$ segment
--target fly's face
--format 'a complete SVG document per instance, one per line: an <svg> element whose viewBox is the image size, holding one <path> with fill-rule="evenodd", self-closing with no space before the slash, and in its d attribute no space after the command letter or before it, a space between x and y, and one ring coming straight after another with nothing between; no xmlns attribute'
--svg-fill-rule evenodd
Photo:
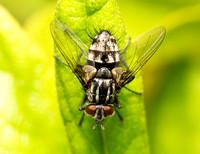
<svg viewBox="0 0 200 154"><path fill-rule="evenodd" d="M114 108L110 106L98 105L89 105L88 107L87 105L84 111L86 115L93 117L96 121L95 125L94 125L93 129L95 129L97 124L100 122L102 129L104 129L103 125L102 124L102 120L103 122L104 118L113 116L114 114Z"/></svg>
<svg viewBox="0 0 200 154"><path fill-rule="evenodd" d="M57 60L59 60L70 68L82 85L85 93L85 97L81 104L79 108L80 111L84 110L85 114L94 118L96 122L93 128L100 122L102 129L104 129L102 122L104 118L113 116L114 112L114 108L120 109L121 107L116 96L120 89L124 87L135 94L140 94L127 88L126 85L132 81L135 77L135 76L146 63L154 54L157 50L161 44L165 36L165 29L163 26L159 26L147 32L140 37L133 43L134 47L132 50L126 50L130 42L130 36L128 42L122 49L118 49L117 43L122 42L124 40L116 41L109 30L96 31L96 37L92 39L92 43L89 49L77 36L76 36L72 30L71 30L59 20L56 19L51 22L51 32L54 39L56 45L59 50L65 61L64 62L55 56ZM116 112L120 119L123 120L118 111L116 109ZM82 117L80 123L81 123L83 119ZM84 107L87 102L86 108Z"/></svg>

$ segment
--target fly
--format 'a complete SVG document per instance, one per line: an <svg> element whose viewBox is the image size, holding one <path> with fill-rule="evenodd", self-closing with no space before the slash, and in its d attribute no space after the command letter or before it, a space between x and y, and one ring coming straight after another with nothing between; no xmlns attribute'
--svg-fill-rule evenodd
<svg viewBox="0 0 200 154"><path fill-rule="evenodd" d="M69 67L76 76L82 85L85 92L85 96L79 108L80 111L84 111L83 115L79 124L81 125L84 115L93 117L96 122L93 128L94 130L99 122L103 131L104 129L102 122L105 118L110 117L114 115L115 111L121 120L123 120L122 116L119 113L116 108L120 109L121 106L117 98L117 95L122 87L134 92L125 86L133 80L138 72L146 63L152 56L157 50L161 44L164 38L165 34L165 29L163 26L159 26L149 31L136 40L134 44L134 50L127 53L127 48L130 42L130 38L126 46L121 50L118 49L117 41L108 30L102 30L98 32L91 45L89 49L86 46L68 27L59 21L60 20L54 19L51 24L51 32L55 43L60 52L65 59L66 63L61 60L55 56L55 58L63 63ZM133 93L140 94L135 92Z"/></svg>

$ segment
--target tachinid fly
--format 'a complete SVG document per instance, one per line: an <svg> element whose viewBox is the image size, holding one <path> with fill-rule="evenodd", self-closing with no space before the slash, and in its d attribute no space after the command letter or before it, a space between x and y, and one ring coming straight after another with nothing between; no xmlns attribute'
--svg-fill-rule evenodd
<svg viewBox="0 0 200 154"><path fill-rule="evenodd" d="M89 50L84 44L69 28L59 21L60 20L54 19L51 24L51 32L55 43L60 52L64 58L66 63L61 60L55 56L55 58L63 63L68 66L80 81L85 91L85 96L79 108L80 111L84 110L85 114L94 118L96 122L93 128L94 130L99 122L103 130L104 128L102 122L104 118L113 116L115 110L120 119L123 120L119 113L115 108L121 109L121 106L118 101L117 96L120 89L124 87L130 91L125 85L132 81L137 73L152 56L156 51L159 47L163 40L165 35L165 29L163 26L159 26L149 31L136 40L134 44L134 50L127 52L127 48L130 42L130 38L126 46L121 50L118 49L117 41L112 35L110 31L106 30L100 30L97 34L92 43ZM80 123L81 124L83 117L82 116ZM133 92L137 94L137 92Z"/></svg>

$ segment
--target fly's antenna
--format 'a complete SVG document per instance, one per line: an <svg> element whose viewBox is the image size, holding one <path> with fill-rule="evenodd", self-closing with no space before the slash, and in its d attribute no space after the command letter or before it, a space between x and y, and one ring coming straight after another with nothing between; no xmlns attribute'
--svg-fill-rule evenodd
<svg viewBox="0 0 200 154"><path fill-rule="evenodd" d="M95 125L93 126L93 130L94 130L99 122L100 121L96 121Z"/></svg>

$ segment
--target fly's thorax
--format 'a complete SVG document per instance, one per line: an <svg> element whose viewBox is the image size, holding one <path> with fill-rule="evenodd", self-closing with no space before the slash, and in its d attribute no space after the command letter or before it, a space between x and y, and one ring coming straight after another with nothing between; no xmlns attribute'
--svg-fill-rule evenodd
<svg viewBox="0 0 200 154"><path fill-rule="evenodd" d="M119 53L118 51L118 47L116 41L112 35L107 31L101 31L94 39L91 45L90 50L88 54L88 61L96 63L116 63L120 61Z"/></svg>
<svg viewBox="0 0 200 154"><path fill-rule="evenodd" d="M108 79L112 79L113 78L112 75L111 71L107 68L106 67L102 67L99 69L98 70L96 74L96 78Z"/></svg>
<svg viewBox="0 0 200 154"><path fill-rule="evenodd" d="M90 103L101 104L109 104L114 102L116 95L116 85L113 79L105 79L99 78L95 78L91 81L86 93L87 94L87 98Z"/></svg>

